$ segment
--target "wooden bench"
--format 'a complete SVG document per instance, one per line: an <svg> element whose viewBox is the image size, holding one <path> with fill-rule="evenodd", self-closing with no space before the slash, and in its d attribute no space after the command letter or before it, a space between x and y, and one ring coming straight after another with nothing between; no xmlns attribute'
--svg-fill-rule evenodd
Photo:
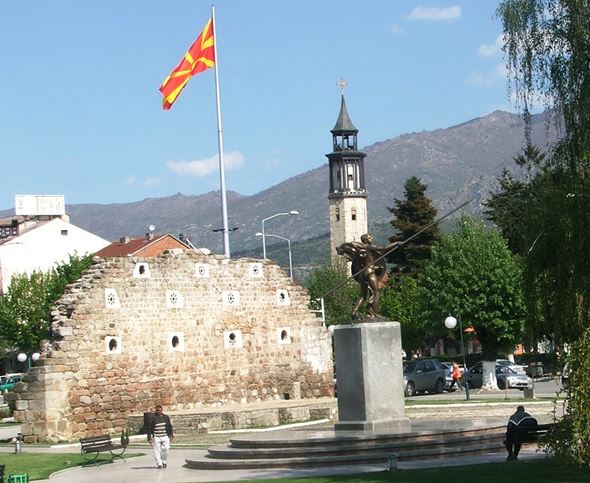
<svg viewBox="0 0 590 483"><path fill-rule="evenodd" d="M114 459L119 458L125 461L123 454L127 448L127 444L114 444L109 434L85 438L80 438L81 449L81 453L86 461L84 465L93 463L98 465L97 459L100 453L108 452L110 454L110 458L107 462L111 463Z"/></svg>
<svg viewBox="0 0 590 483"><path fill-rule="evenodd" d="M517 427L517 440L524 444L529 443L537 443L539 438L547 435L551 430L554 426L554 424L539 424L535 426L525 427Z"/></svg>

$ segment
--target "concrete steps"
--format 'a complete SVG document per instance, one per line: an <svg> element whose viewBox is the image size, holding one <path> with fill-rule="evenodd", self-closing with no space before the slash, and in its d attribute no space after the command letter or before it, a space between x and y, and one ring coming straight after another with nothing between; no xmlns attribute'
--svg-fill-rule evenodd
<svg viewBox="0 0 590 483"><path fill-rule="evenodd" d="M417 432L401 434L350 432L336 432L332 430L311 432L307 431L284 431L280 434L233 437L229 444L210 448L207 455L199 459L186 460L186 466L195 469L244 469L289 468L388 463L391 456L395 455L397 461L407 461L456 457L504 451L503 441L505 426L460 431L428 432Z"/></svg>

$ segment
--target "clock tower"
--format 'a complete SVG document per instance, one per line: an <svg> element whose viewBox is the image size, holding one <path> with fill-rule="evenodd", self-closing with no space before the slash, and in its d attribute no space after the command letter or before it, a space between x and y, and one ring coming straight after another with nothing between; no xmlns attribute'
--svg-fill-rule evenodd
<svg viewBox="0 0 590 483"><path fill-rule="evenodd" d="M332 132L333 150L327 156L329 163L329 206L331 258L334 259L338 256L335 248L344 242L359 241L361 236L368 232L367 193L365 187L364 159L366 154L358 150L357 137L358 131L352 123L348 114L344 96L342 91L340 113ZM342 79L338 84L342 90L347 84Z"/></svg>

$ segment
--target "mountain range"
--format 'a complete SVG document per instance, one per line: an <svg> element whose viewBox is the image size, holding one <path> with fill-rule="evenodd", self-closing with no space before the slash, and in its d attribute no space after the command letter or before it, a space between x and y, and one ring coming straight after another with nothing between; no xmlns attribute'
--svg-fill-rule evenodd
<svg viewBox="0 0 590 483"><path fill-rule="evenodd" d="M367 155L365 165L370 230L382 231L391 216L386 207L393 206L394 198L404 198L403 185L408 177L417 176L428 186L427 193L441 215L468 200L473 200L462 210L480 215L483 202L496 187L496 181L505 167L517 172L513 159L524 147L524 126L521 116L501 111L495 111L487 115L448 128L406 134L362 148ZM300 211L300 216L281 216L266 225L266 231L289 238L293 244L307 241L306 246L326 242L329 230L328 209L328 168L326 164L297 175L252 196L244 196L232 191L227 192L229 228L239 228L230 234L232 254L261 252L261 242L255 235L261 228L261 220L279 212ZM189 196L179 193L172 196L119 204L71 204L66 207L72 223L104 238L114 240L126 236L143 236L153 224L157 233L184 234L196 247L205 247L216 253L223 253L221 233L211 231L221 227L220 192L210 192L202 195ZM543 150L556 138L555 131L542 114L532 119L532 141ZM326 144L330 146L331 136L326 129ZM0 215L8 215L14 211L3 211ZM267 247L275 240L267 239Z"/></svg>

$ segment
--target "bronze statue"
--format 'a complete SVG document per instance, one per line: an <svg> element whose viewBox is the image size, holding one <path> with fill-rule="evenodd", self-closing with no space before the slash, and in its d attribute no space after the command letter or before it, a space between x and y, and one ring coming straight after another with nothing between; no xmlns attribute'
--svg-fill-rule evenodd
<svg viewBox="0 0 590 483"><path fill-rule="evenodd" d="M351 270L355 279L360 285L361 293L361 297L355 305L352 312L352 318L357 319L360 308L365 304L365 318L374 318L378 316L379 295L379 291L384 285L387 279L386 261L384 255L401 243L399 242L394 242L384 247L379 247L373 246L373 237L369 234L365 234L361 236L361 241L346 242L336 248L337 253L343 256L352 262Z"/></svg>

